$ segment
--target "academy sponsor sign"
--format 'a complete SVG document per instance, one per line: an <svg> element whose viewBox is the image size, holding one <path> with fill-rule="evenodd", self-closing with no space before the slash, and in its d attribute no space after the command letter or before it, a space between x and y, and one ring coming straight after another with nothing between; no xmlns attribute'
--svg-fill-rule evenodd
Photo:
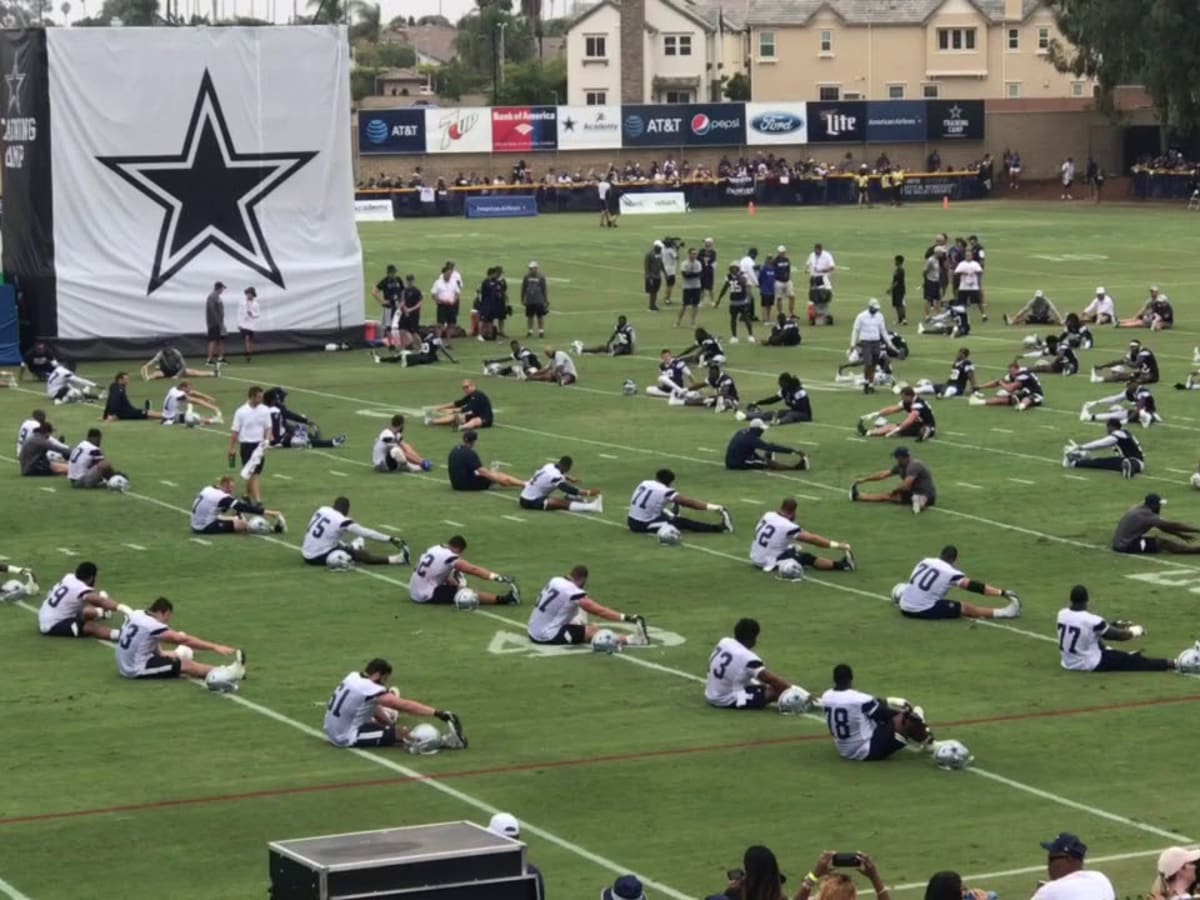
<svg viewBox="0 0 1200 900"><path fill-rule="evenodd" d="M618 105L603 105L599 106L557 106L558 150L591 149L613 149L621 147L622 139L621 130L622 108Z"/></svg>

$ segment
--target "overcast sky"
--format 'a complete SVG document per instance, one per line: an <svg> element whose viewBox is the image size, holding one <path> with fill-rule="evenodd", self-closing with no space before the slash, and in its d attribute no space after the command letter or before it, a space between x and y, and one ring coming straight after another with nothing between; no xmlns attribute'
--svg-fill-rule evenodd
<svg viewBox="0 0 1200 900"><path fill-rule="evenodd" d="M210 15L215 1L219 17L226 18L236 15L251 16L285 22L291 18L294 9L301 14L312 12L307 7L308 0L178 0L180 11L188 16L194 11ZM399 15L420 17L439 13L454 22L477 5L473 0L381 0L382 18L385 23ZM73 20L99 11L102 0L72 0L69 18ZM565 15L569 5L574 5L575 0L545 0L545 13L547 17ZM61 21L61 3L56 0L55 17ZM166 7L166 0L160 0L160 7Z"/></svg>

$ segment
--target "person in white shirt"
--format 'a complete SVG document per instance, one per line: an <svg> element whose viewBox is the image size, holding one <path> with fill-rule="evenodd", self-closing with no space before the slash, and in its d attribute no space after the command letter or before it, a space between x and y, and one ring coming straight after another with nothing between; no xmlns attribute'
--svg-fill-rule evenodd
<svg viewBox="0 0 1200 900"><path fill-rule="evenodd" d="M900 698L880 699L854 689L852 668L846 663L836 665L833 671L834 687L823 694L817 704L824 711L828 728L841 758L854 761L877 761L886 759L907 746L910 740L925 748L933 743L933 734L924 721L923 710Z"/></svg>
<svg viewBox="0 0 1200 900"><path fill-rule="evenodd" d="M47 396L57 405L80 402L94 402L104 397L96 383L75 374L71 369L56 361L46 378Z"/></svg>
<svg viewBox="0 0 1200 900"><path fill-rule="evenodd" d="M710 657L706 681L705 698L708 704L719 708L742 709L761 709L778 700L779 696L791 687L791 683L769 671L762 660L753 651L760 633L760 624L753 618L741 618L735 625L733 636L720 639Z"/></svg>
<svg viewBox="0 0 1200 900"><path fill-rule="evenodd" d="M419 472L432 470L433 466L432 462L423 458L404 438L405 416L401 414L394 414L391 419L389 425L381 431L372 448L372 465L375 471L380 473L401 472Z"/></svg>
<svg viewBox="0 0 1200 900"><path fill-rule="evenodd" d="M662 256L662 268L666 289L663 300L665 305L671 305L673 292L677 279L679 260L678 244L675 238L666 238L663 243Z"/></svg>
<svg viewBox="0 0 1200 900"><path fill-rule="evenodd" d="M19 426L16 444L16 455L18 458L26 440L37 431L40 426L46 422L46 415L44 411L40 409L36 409L32 411L30 418L23 421Z"/></svg>
<svg viewBox="0 0 1200 900"><path fill-rule="evenodd" d="M245 678L245 656L241 651L229 646L211 642L169 627L174 609L172 602L164 597L158 597L147 610L128 611L125 622L114 639L117 643L116 658L119 674L123 677L133 679L174 679L183 675L203 679L216 668L225 669L233 683L239 682ZM191 651L210 651L234 659L232 663L219 667L194 661ZM160 642L175 644L175 651L164 651ZM179 647L187 647L189 652L181 653Z"/></svg>
<svg viewBox="0 0 1200 900"><path fill-rule="evenodd" d="M758 251L756 247L750 247L739 262L737 268L745 283L745 291L750 300L751 307L750 312L753 316L753 287L758 286L758 265L757 261Z"/></svg>
<svg viewBox="0 0 1200 900"><path fill-rule="evenodd" d="M1061 179L1063 191L1061 199L1065 200L1069 200L1073 199L1071 192L1075 175L1075 165L1072 157L1067 157L1060 166Z"/></svg>
<svg viewBox="0 0 1200 900"><path fill-rule="evenodd" d="M972 304L978 305L980 310L981 318L985 323L988 319L981 283L983 268L982 264L975 258L973 250L969 247L964 250L964 257L955 267L953 271L958 284L957 295L958 302L969 308Z"/></svg>
<svg viewBox="0 0 1200 900"><path fill-rule="evenodd" d="M837 268L832 254L825 250L821 243L816 243L806 262L806 269L809 279L809 325L833 325L833 319L829 312L829 306L833 298L831 275Z"/></svg>
<svg viewBox="0 0 1200 900"><path fill-rule="evenodd" d="M259 327L261 312L255 287L251 286L245 288L243 297L239 304L238 313L238 327L243 339L245 361L251 363L254 347L254 336Z"/></svg>
<svg viewBox="0 0 1200 900"><path fill-rule="evenodd" d="M480 605L519 605L521 601L519 589L513 579L467 561L462 556L467 546L467 540L462 535L454 535L445 544L430 546L419 559L409 584L410 598L414 603L427 604L459 605L458 593L467 587L467 575L508 586L508 593L501 595L479 591L470 592ZM464 604L463 608L471 608L471 604Z"/></svg>
<svg viewBox="0 0 1200 900"><path fill-rule="evenodd" d="M189 381L181 381L168 389L163 401L161 417L163 425L182 424L192 428L197 424L208 426L224 424L222 413L214 398L194 389ZM210 417L196 416L193 410L193 406L199 406L213 413Z"/></svg>
<svg viewBox="0 0 1200 900"><path fill-rule="evenodd" d="M603 506L601 491L577 487L579 481L569 474L574 460L569 456L563 456L555 463L548 463L539 468L526 483L519 497L519 506L529 510L568 510L574 512L603 512ZM551 496L558 490L567 495L564 499Z"/></svg>
<svg viewBox="0 0 1200 900"><path fill-rule="evenodd" d="M339 550L349 554L355 562L371 565L407 565L410 561L410 551L403 540L358 524L349 515L351 502L345 497L338 497L331 506L321 506L314 512L307 526L301 549L302 556L305 562L311 565L325 565L330 554ZM365 550L366 539L389 544L398 549L397 553L386 555L373 554ZM343 532L357 536L351 543L342 543Z"/></svg>
<svg viewBox="0 0 1200 900"><path fill-rule="evenodd" d="M246 494L256 503L261 503L260 477L263 470L265 452L272 433L272 425L270 411L263 401L264 390L256 384L248 390L246 403L237 409L232 421L228 452L228 460L230 468L234 467L239 456L243 466L241 474L245 484Z"/></svg>
<svg viewBox="0 0 1200 900"><path fill-rule="evenodd" d="M600 629L586 621L589 614L608 621L634 623L638 629L633 633L618 636L620 646L647 646L649 641L644 617L619 612L598 603L587 594L586 587L589 574L586 566L576 565L567 576L553 577L542 590L532 610L527 629L530 640L535 644L552 645L581 645L589 643Z"/></svg>
<svg viewBox="0 0 1200 900"><path fill-rule="evenodd" d="M1114 301L1107 293L1103 286L1097 286L1094 297L1079 315L1080 320L1085 323L1115 325L1117 321Z"/></svg>
<svg viewBox="0 0 1200 900"><path fill-rule="evenodd" d="M436 322L438 336L444 340L448 337L450 327L457 325L460 299L462 291L462 278L455 270L452 262L447 262L439 276L432 285L430 293L435 301L437 313Z"/></svg>
<svg viewBox="0 0 1200 900"><path fill-rule="evenodd" d="M105 591L96 589L99 568L93 563L85 561L79 564L73 573L68 573L48 591L38 611L38 627L41 635L57 637L91 637L103 640L116 640L117 630L102 623L109 619L114 611L125 611Z"/></svg>
<svg viewBox="0 0 1200 900"><path fill-rule="evenodd" d="M670 525L682 531L714 533L733 533L733 522L728 510L722 505L694 499L678 493L673 487L676 476L672 470L664 468L656 471L654 479L645 480L639 483L632 494L627 515L627 527L634 533L657 533L665 525ZM680 506L690 509L718 512L723 521L719 524L702 522L679 516L677 511Z"/></svg>
<svg viewBox="0 0 1200 900"><path fill-rule="evenodd" d="M1049 880L1041 885L1034 894L1032 900L1115 900L1116 895L1113 885L1103 873L1083 869L1087 847L1076 835L1064 832L1040 845L1048 852L1047 868Z"/></svg>
<svg viewBox="0 0 1200 900"><path fill-rule="evenodd" d="M1173 307L1167 295L1161 292L1158 285L1152 285L1149 290L1149 295L1141 308L1136 315L1130 318L1119 320L1115 326L1119 328L1147 328L1154 332L1172 328L1174 323L1173 318Z"/></svg>
<svg viewBox="0 0 1200 900"><path fill-rule="evenodd" d="M857 349L864 366L864 379L863 390L864 394L874 393L876 367L882 359L886 348L892 348L892 342L878 299L871 297L868 302L868 307L857 315L852 326L851 349Z"/></svg>
<svg viewBox="0 0 1200 900"><path fill-rule="evenodd" d="M1198 669L1192 654L1185 652L1176 659L1167 659L1147 657L1138 652L1133 653L1110 649L1104 645L1103 640L1128 641L1145 635L1145 628L1128 621L1109 622L1088 610L1089 595L1085 586L1077 585L1071 589L1069 606L1059 611L1056 618L1056 628L1062 668L1071 671L1106 672L1117 671L1179 671L1190 674Z"/></svg>
<svg viewBox="0 0 1200 900"><path fill-rule="evenodd" d="M1200 850L1177 847L1169 847L1160 854L1156 868L1156 876L1154 884L1149 892L1149 897L1155 900L1180 900L1193 896L1192 886L1197 882L1197 863L1200 863Z"/></svg>
<svg viewBox="0 0 1200 900"><path fill-rule="evenodd" d="M902 615L908 618L934 620L965 618L1000 619L1019 618L1022 603L1015 592L990 585L970 578L955 566L959 553L954 545L946 545L938 557L925 558L916 564L907 583L898 583L893 589L892 597ZM991 608L945 599L954 586L984 596L1002 597L1009 601L1005 607Z"/></svg>
<svg viewBox="0 0 1200 900"><path fill-rule="evenodd" d="M519 365L516 369L517 377L522 380L554 382L561 386L570 385L576 383L578 374L575 364L570 355L551 346L547 346L544 352L548 362L547 366L533 370L522 369Z"/></svg>
<svg viewBox="0 0 1200 900"><path fill-rule="evenodd" d="M238 499L235 495L236 480L231 476L223 475L216 485L205 486L196 497L191 508L190 526L193 533L209 535L220 534L246 534L251 532L249 516L263 516L275 533L282 533L285 529L284 519L280 511L264 509L260 504Z"/></svg>
<svg viewBox="0 0 1200 900"><path fill-rule="evenodd" d="M92 428L87 433L86 439L82 441L71 450L68 460L67 477L72 486L79 488L96 488L105 486L107 480L117 473L113 465L105 456L101 449L102 433L100 429Z"/></svg>
<svg viewBox="0 0 1200 900"><path fill-rule="evenodd" d="M334 691L327 705L322 729L330 743L339 748L406 746L405 741L411 729L395 726L399 714L437 718L449 725L450 730L441 736L440 749L465 749L468 745L461 721L455 713L401 697L397 688L387 686L394 669L389 662L381 658L369 660L363 672L350 672Z"/></svg>
<svg viewBox="0 0 1200 900"><path fill-rule="evenodd" d="M803 566L820 570L855 571L855 561L850 544L832 540L806 530L795 521L798 503L793 497L783 499L777 512L767 512L760 519L756 526L750 549L750 558L755 566L766 572L775 571L781 561L788 559L797 561ZM842 550L843 556L840 561L818 557L806 551L800 551L796 545L801 543L829 549Z"/></svg>

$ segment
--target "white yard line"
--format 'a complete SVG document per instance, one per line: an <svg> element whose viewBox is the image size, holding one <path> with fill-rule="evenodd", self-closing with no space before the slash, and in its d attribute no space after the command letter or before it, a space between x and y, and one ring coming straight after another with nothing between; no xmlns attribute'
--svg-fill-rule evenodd
<svg viewBox="0 0 1200 900"><path fill-rule="evenodd" d="M1011 477L1010 476L1007 480L1017 483L1028 485L1034 485L1037 483L1033 480Z"/></svg>
<svg viewBox="0 0 1200 900"><path fill-rule="evenodd" d="M442 522L453 527L461 528L466 526L464 524L453 520L448 520L444 519Z"/></svg>
<svg viewBox="0 0 1200 900"><path fill-rule="evenodd" d="M0 893L11 900L33 900L28 896L6 881L0 878Z"/></svg>

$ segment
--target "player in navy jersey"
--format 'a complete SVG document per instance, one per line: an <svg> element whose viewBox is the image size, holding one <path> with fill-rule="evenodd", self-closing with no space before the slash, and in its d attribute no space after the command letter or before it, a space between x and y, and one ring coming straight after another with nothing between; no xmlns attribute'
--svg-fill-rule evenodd
<svg viewBox="0 0 1200 900"><path fill-rule="evenodd" d="M1106 421L1106 436L1081 445L1071 441L1063 448L1063 468L1084 468L1101 469L1120 472L1126 480L1145 471L1144 453L1139 441L1118 420L1110 419ZM1109 450L1111 454L1098 458L1091 458L1090 452Z"/></svg>
<svg viewBox="0 0 1200 900"><path fill-rule="evenodd" d="M1084 403L1080 415L1081 422L1106 422L1110 420L1123 424L1140 423L1144 428L1163 420L1157 409L1155 398L1149 388L1137 381L1129 383L1123 391L1113 395ZM1096 413L1092 411L1104 404L1110 404L1107 412Z"/></svg>
<svg viewBox="0 0 1200 900"><path fill-rule="evenodd" d="M703 328L697 327L694 333L694 343L685 349L679 352L676 356L689 364L696 364L707 366L714 363L720 364L725 361L724 351L718 339Z"/></svg>
<svg viewBox="0 0 1200 900"><path fill-rule="evenodd" d="M745 325L750 343L755 343L752 324L753 300L748 281L737 265L730 265L725 282L714 303L714 307L718 306L728 292L729 296L730 343L738 343L737 331L739 322Z"/></svg>
<svg viewBox="0 0 1200 900"><path fill-rule="evenodd" d="M813 415L810 398L800 379L791 373L783 372L778 378L779 389L775 394L753 403L744 415L740 414L739 418L762 416L767 423L780 425L813 421ZM786 408L777 412L762 414L759 407L783 402Z"/></svg>
<svg viewBox="0 0 1200 900"><path fill-rule="evenodd" d="M1037 360L1029 366L1033 371L1057 374L1068 376L1077 374L1080 367L1079 359L1069 343L1061 341L1057 335L1048 335L1041 349L1024 354L1025 358L1033 358Z"/></svg>
<svg viewBox="0 0 1200 900"><path fill-rule="evenodd" d="M937 426L930 402L919 398L913 387L906 387L901 390L901 403L865 414L859 419L857 428L860 435L867 437L879 437L890 438L913 437L919 442L933 438ZM886 417L902 413L903 418L898 423L886 422ZM868 427L867 420L874 420L885 418L882 424L876 422L873 427Z"/></svg>
<svg viewBox="0 0 1200 900"><path fill-rule="evenodd" d="M668 398L686 395L691 389L693 381L690 369L686 362L674 356L669 349L664 348L661 352L658 377L656 384L646 387L646 393L652 396Z"/></svg>
<svg viewBox="0 0 1200 900"><path fill-rule="evenodd" d="M626 315L620 315L613 332L604 344L591 347L585 346L582 341L574 340L572 347L576 355L591 354L605 354L615 356L632 354L635 350L636 334L633 326L629 324Z"/></svg>
<svg viewBox="0 0 1200 900"><path fill-rule="evenodd" d="M1078 314L1072 312L1067 314L1063 322L1063 331L1060 335L1060 340L1066 342L1074 349L1091 349L1094 345L1094 338L1088 326L1080 320Z"/></svg>
<svg viewBox="0 0 1200 900"><path fill-rule="evenodd" d="M668 401L669 405L681 405L711 408L718 413L738 410L740 398L736 383L732 376L725 372L719 364L713 364L708 367L706 376L703 382L692 385L692 389L685 395L672 396Z"/></svg>
<svg viewBox="0 0 1200 900"><path fill-rule="evenodd" d="M484 360L483 365L484 373L490 375L519 377L528 375L541 369L541 363L535 351L529 349L516 340L512 340L509 345L510 355L506 357Z"/></svg>
<svg viewBox="0 0 1200 900"><path fill-rule="evenodd" d="M802 339L799 321L796 317L786 315L781 312L777 314L776 321L771 327L770 333L764 344L769 346L799 346Z"/></svg>
<svg viewBox="0 0 1200 900"><path fill-rule="evenodd" d="M1157 360L1153 351L1143 346L1140 341L1134 340L1129 343L1128 352L1120 358L1093 367L1091 377L1093 383L1130 381L1135 378L1145 384L1153 384L1158 382L1160 377Z"/></svg>
<svg viewBox="0 0 1200 900"><path fill-rule="evenodd" d="M969 403L974 406L1013 406L1018 412L1044 404L1044 395L1040 381L1030 369L1021 365L1019 360L1014 360L1009 366L1007 376L978 385L981 390L996 388L997 392L995 396L987 398L977 393L970 398Z"/></svg>
<svg viewBox="0 0 1200 900"><path fill-rule="evenodd" d="M959 396L968 396L977 390L974 363L970 356L970 348L962 347L958 351L945 383L935 383L928 379L919 380L914 386L915 394L920 395L931 395L944 399L948 399Z"/></svg>
<svg viewBox="0 0 1200 900"><path fill-rule="evenodd" d="M929 316L923 321L918 324L918 334L947 335L953 337L966 337L970 332L969 305L964 301L956 299L942 312Z"/></svg>

